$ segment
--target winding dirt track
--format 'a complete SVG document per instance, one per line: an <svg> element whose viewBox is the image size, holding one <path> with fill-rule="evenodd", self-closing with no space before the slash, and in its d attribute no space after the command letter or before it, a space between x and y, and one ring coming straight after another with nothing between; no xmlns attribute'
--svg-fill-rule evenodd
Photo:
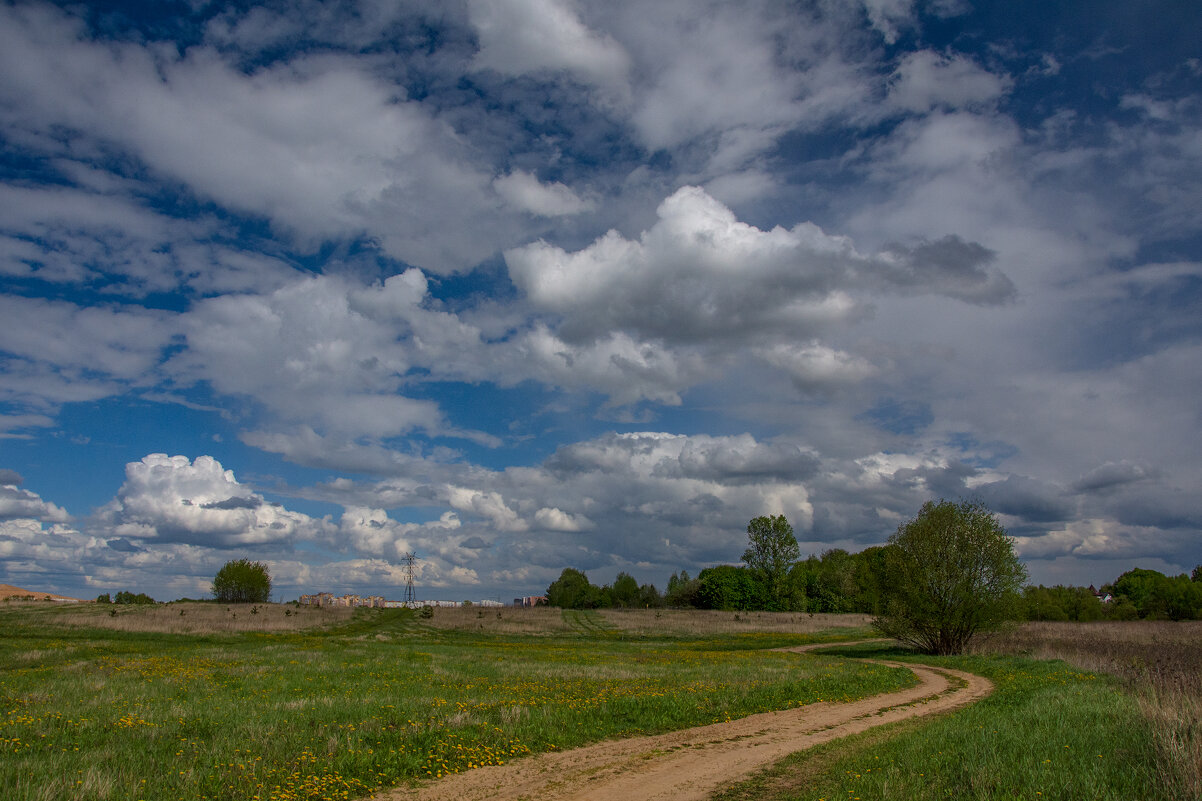
<svg viewBox="0 0 1202 801"><path fill-rule="evenodd" d="M989 680L964 672L915 664L870 660L880 664L910 668L920 680L917 686L848 703L818 703L791 710L757 714L742 719L653 736L608 741L563 752L543 754L501 766L484 767L448 777L422 787L394 789L376 796L375 801L572 801L620 799L624 801L704 799L719 788L739 780L789 754L809 748L820 743L907 718L933 714L968 704L989 694L993 688ZM798 652L849 643L829 643L783 649Z"/></svg>

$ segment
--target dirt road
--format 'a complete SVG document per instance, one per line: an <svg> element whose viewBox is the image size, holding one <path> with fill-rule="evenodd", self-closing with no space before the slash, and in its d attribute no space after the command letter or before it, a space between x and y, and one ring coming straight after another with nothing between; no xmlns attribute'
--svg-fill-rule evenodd
<svg viewBox="0 0 1202 801"><path fill-rule="evenodd" d="M991 693L993 684L981 677L959 671L906 663L878 662L911 669L920 681L915 687L847 703L819 703L792 710L757 714L737 720L659 735L604 742L564 752L543 754L501 766L487 767L453 775L423 787L394 789L376 796L375 801L603 801L614 799L633 801L706 799L714 790L741 779L787 755L833 739L906 718L937 713L970 703ZM799 652L825 646L818 645L781 649Z"/></svg>

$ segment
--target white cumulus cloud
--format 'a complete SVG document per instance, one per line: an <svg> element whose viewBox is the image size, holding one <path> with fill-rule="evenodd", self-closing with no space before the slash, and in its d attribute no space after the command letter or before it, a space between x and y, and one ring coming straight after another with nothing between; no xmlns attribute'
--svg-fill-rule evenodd
<svg viewBox="0 0 1202 801"><path fill-rule="evenodd" d="M536 306L565 317L557 332L569 340L596 337L615 330L635 331L641 336L670 342L739 341L767 333L795 335L812 332L856 315L863 305L853 294L934 293L987 304L1007 299L1014 290L1006 277L987 267L990 251L953 237L870 256L859 253L848 237L827 234L810 222L765 231L738 220L731 210L698 187L683 187L659 204L657 222L634 241L612 230L587 247L573 253L542 241L504 252L511 277Z"/></svg>
<svg viewBox="0 0 1202 801"><path fill-rule="evenodd" d="M185 456L150 454L139 461L127 464L125 481L114 500L101 509L97 519L114 535L136 541L179 542L226 548L283 543L316 536L327 523L270 502L237 481L233 473L210 456L198 456L194 461Z"/></svg>
<svg viewBox="0 0 1202 801"><path fill-rule="evenodd" d="M36 493L22 489L14 483L0 482L0 521L18 518L28 518L49 523L65 523L70 521L71 517L65 510L53 503L44 500ZM0 475L0 480L6 477Z"/></svg>
<svg viewBox="0 0 1202 801"><path fill-rule="evenodd" d="M535 523L541 528L554 531L577 532L592 528L593 524L584 516L573 516L557 508L549 508L545 507L539 509L534 516Z"/></svg>
<svg viewBox="0 0 1202 801"><path fill-rule="evenodd" d="M480 39L480 49L475 59L477 69L492 69L507 75L518 75L545 70L564 71L585 82L612 89L622 86L630 65L628 55L612 37L589 30L571 4L564 0L470 0L468 5L470 20Z"/></svg>
<svg viewBox="0 0 1202 801"><path fill-rule="evenodd" d="M508 203L521 210L538 216L549 217L575 215L592 209L594 204L581 198L570 188L559 182L547 183L540 182L536 176L518 169L493 181L493 187Z"/></svg>

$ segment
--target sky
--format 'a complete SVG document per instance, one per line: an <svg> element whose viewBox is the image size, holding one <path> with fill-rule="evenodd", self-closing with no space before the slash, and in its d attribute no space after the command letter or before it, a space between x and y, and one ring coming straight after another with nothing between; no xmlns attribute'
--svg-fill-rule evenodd
<svg viewBox="0 0 1202 801"><path fill-rule="evenodd" d="M980 499L996 512L1036 583L1104 584L1135 565L1177 574L1202 562L1202 12L1193 2L894 0L764 2L531 0L0 3L0 582L85 598L126 589L160 598L205 597L221 564L242 557L268 564L279 599L319 590L404 597L403 554L415 552L418 597L481 600L539 594L569 565L605 584L621 570L663 589L670 574L740 561L751 517L786 514L805 554L882 544L929 499Z"/></svg>

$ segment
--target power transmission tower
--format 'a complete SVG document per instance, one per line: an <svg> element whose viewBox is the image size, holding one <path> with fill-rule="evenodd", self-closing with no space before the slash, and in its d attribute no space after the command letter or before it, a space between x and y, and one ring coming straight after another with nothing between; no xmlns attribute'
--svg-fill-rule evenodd
<svg viewBox="0 0 1202 801"><path fill-rule="evenodd" d="M414 583L414 569L415 553L407 553L403 555L402 559L406 581L406 589L404 602L407 607L411 606L416 602Z"/></svg>

